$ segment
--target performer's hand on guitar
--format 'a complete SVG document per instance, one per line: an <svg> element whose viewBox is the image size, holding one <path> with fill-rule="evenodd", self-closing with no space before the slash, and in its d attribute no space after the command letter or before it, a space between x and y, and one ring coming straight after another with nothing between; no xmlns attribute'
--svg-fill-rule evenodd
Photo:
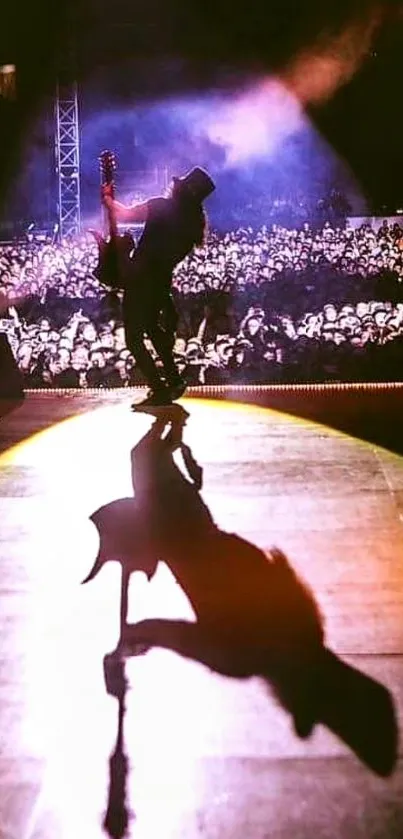
<svg viewBox="0 0 403 839"><path fill-rule="evenodd" d="M107 209L113 209L114 200L113 197L113 184L102 184L101 189L101 200L104 205Z"/></svg>

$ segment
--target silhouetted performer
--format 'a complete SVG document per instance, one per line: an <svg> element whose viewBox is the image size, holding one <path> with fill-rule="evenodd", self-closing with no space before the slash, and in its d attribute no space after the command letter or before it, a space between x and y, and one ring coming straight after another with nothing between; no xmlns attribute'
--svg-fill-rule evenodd
<svg viewBox="0 0 403 839"><path fill-rule="evenodd" d="M124 293L123 314L127 345L150 386L151 392L143 404L156 405L167 405L185 392L186 384L179 374L173 358L174 335L177 319L171 295L172 274L174 269L195 247L203 245L207 225L203 202L216 188L206 171L196 167L183 178L174 178L169 198L158 197L130 206L126 206L112 199L110 187L102 187L103 203L112 210L118 222L145 223L144 230L134 255L132 277ZM150 339L162 363L162 375L144 343L145 334Z"/></svg>

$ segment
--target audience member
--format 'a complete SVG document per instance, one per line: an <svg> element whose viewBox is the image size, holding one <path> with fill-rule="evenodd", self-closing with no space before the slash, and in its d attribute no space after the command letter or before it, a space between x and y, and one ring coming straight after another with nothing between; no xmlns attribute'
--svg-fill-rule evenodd
<svg viewBox="0 0 403 839"><path fill-rule="evenodd" d="M175 271L174 290L179 317L175 354L179 365L189 384L331 381L400 380L403 339L403 229L385 220L377 232L367 223L356 229L333 219L319 228L304 221L302 227L264 226L257 229L248 226L223 234L211 230L206 245L189 256ZM55 244L30 237L29 241L0 245L0 331L5 331L28 387L125 387L141 383L140 375L126 346L120 310L120 295L102 287L92 273L97 263L97 247L91 235L83 235L74 240L65 239Z"/></svg>

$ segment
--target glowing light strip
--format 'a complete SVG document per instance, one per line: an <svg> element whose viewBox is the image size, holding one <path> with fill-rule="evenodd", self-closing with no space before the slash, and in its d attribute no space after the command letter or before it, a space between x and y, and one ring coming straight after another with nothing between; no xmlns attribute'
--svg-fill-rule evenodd
<svg viewBox="0 0 403 839"><path fill-rule="evenodd" d="M368 391L403 390L403 382L333 383L312 384L306 384L262 385L223 385L191 386L187 388L186 394L190 395L203 394L207 395L218 394L280 392L313 392ZM109 393L130 395L147 390L145 385L131 388L67 388L61 389L51 388L25 389L23 393L33 395L38 394L52 396L56 395L93 396Z"/></svg>

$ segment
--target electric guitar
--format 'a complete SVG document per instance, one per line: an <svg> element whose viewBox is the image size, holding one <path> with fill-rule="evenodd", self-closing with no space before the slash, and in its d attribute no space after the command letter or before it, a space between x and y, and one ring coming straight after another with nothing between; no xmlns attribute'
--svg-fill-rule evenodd
<svg viewBox="0 0 403 839"><path fill-rule="evenodd" d="M133 265L132 256L135 249L135 241L129 233L119 234L116 219L112 209L103 205L104 223L104 236L94 230L89 231L94 235L97 242L99 251L99 262L93 274L101 283L115 290L124 289L129 281ZM112 196L114 199L114 174L116 167L115 155L109 151L103 151L99 157L100 167L101 185L111 186Z"/></svg>

